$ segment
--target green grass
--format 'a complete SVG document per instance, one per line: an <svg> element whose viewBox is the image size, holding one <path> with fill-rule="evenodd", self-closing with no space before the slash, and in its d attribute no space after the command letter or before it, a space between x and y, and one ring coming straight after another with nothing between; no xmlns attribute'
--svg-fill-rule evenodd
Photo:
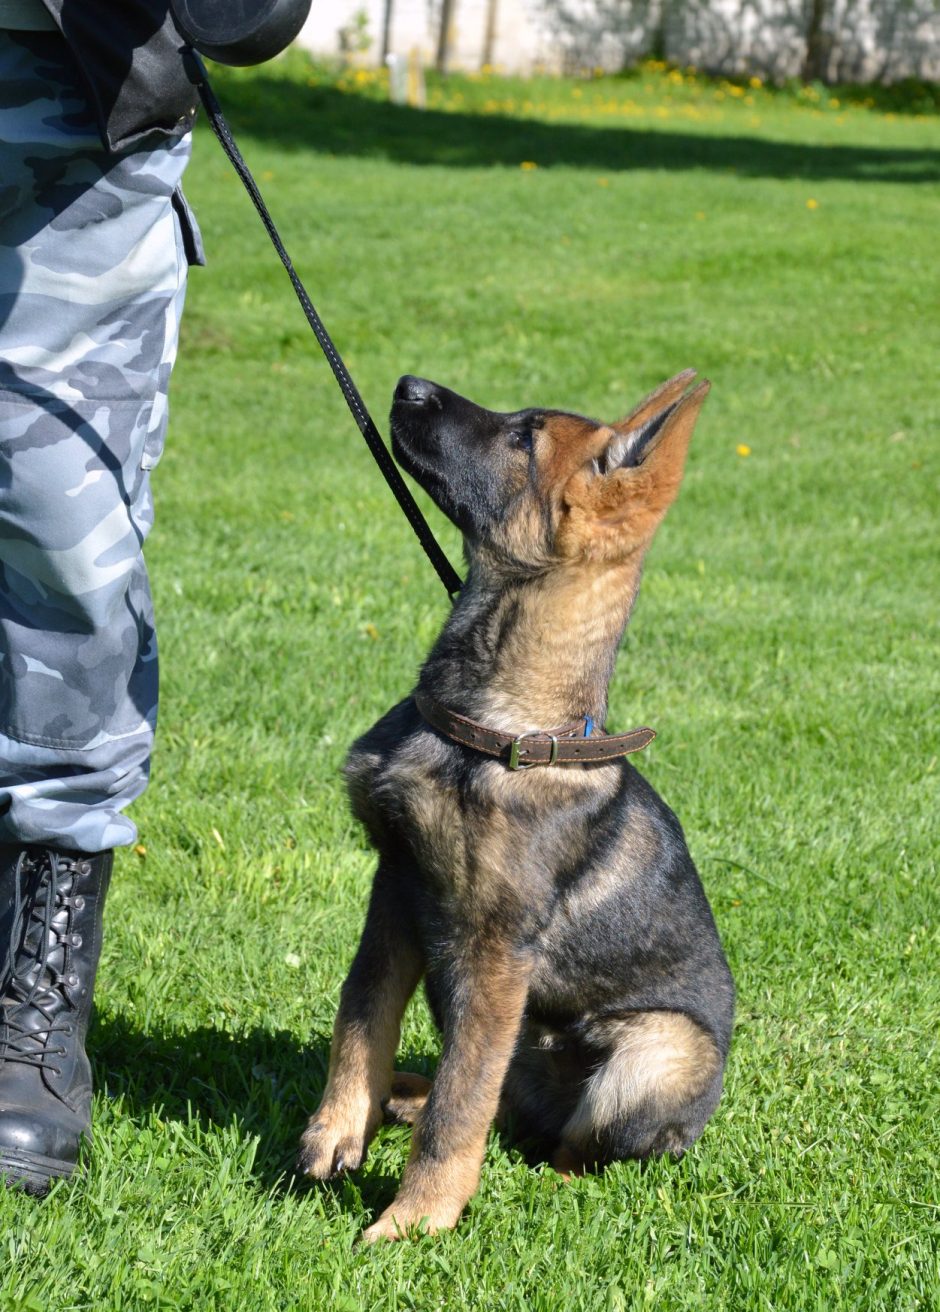
<svg viewBox="0 0 940 1312"><path fill-rule="evenodd" d="M612 728L651 722L660 734L641 766L683 819L739 985L739 1018L723 1102L701 1141L680 1164L622 1165L563 1189L493 1136L478 1193L455 1234L370 1251L353 1244L360 1227L390 1199L407 1153L407 1131L381 1131L365 1168L338 1185L285 1193L281 1180L305 1116L319 1098L337 993L358 933L373 860L347 813L339 772L347 743L407 690L447 603L362 445L244 194L203 126L187 186L202 221L211 265L193 274L149 554L163 647L163 706L152 788L136 809L143 849L122 854L111 897L92 1042L97 1072L96 1145L81 1177L43 1202L0 1196L0 1310L19 1309L546 1309L857 1309L899 1312L940 1307L938 1257L937 606L938 121L646 71L636 78L558 83L459 79L433 85L426 113L386 105L381 84L291 61L251 74L218 73L218 89L300 269L380 421L400 372L422 372L495 407L555 405L614 419L663 378L691 364L714 381L680 498L656 541L612 693ZM439 1043L420 1000L405 1018L403 1065L432 1072Z"/></svg>

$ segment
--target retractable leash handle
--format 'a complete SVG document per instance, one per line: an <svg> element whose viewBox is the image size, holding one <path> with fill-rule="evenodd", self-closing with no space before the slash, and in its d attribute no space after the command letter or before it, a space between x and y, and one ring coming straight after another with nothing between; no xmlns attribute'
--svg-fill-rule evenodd
<svg viewBox="0 0 940 1312"><path fill-rule="evenodd" d="M182 53L187 73L199 93L212 129L246 189L282 262L310 326L329 364L359 429L382 473L452 601L461 588L461 580L435 538L418 505L404 481L341 357L328 333L296 271L252 175L240 153L209 82L202 60L194 49L188 48Z"/></svg>
<svg viewBox="0 0 940 1312"><path fill-rule="evenodd" d="M284 50L298 35L310 11L312 0L169 0L176 26L192 47L215 61L234 66L246 66L264 62Z"/></svg>

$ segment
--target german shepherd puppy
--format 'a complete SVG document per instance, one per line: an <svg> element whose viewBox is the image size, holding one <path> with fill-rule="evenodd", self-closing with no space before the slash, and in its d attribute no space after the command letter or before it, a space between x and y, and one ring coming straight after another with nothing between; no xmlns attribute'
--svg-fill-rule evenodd
<svg viewBox="0 0 940 1312"><path fill-rule="evenodd" d="M516 753L534 738L588 754L603 748L608 686L620 641L638 590L644 554L680 485L688 443L709 387L689 370L662 385L625 419L611 426L555 409L493 413L432 382L406 375L397 385L391 415L393 452L464 534L468 578L410 695L353 745L346 768L352 805L379 854L364 931L341 995L324 1098L302 1137L298 1169L320 1180L359 1166L383 1114L415 1124L412 1148L398 1194L363 1237L396 1239L424 1221L429 1231L453 1227L476 1188L489 1129L496 1114L548 1145L554 1166L569 1175L621 1158L681 1153L699 1137L719 1098L733 1022L734 988L710 909L675 815L626 759L556 761L522 770L466 741L479 731L517 737ZM435 1080L393 1073L403 1009L422 977L444 1046ZM445 731L433 726L417 706L443 708Z"/></svg>

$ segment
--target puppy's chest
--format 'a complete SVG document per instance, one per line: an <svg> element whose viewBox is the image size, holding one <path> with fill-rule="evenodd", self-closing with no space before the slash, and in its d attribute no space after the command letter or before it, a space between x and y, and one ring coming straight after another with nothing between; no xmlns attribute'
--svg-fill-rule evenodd
<svg viewBox="0 0 940 1312"><path fill-rule="evenodd" d="M454 763L442 758L432 741L422 749L403 750L376 760L361 784L354 806L381 845L382 837L406 846L424 881L441 894L480 897L484 892L513 885L531 866L532 835L495 798L485 779L454 767ZM544 886L546 871L534 881Z"/></svg>
<svg viewBox="0 0 940 1312"><path fill-rule="evenodd" d="M380 849L406 848L423 883L440 897L478 904L519 900L538 917L550 915L563 874L586 857L580 823L575 817L584 805L571 807L571 780L566 786L561 776L509 773L502 763L484 760L467 762L466 754L426 732L394 746L357 744L347 767L353 808Z"/></svg>

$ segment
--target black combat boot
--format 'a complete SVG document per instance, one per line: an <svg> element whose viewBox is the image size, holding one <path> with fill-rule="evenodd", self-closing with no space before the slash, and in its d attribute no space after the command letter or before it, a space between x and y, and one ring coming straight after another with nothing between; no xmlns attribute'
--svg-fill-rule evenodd
<svg viewBox="0 0 940 1312"><path fill-rule="evenodd" d="M54 1177L69 1176L75 1167L81 1136L89 1131L92 1091L90 1065L83 1046L91 1013L93 985L101 947L103 907L112 868L112 851L84 854L36 846L14 848L3 845L0 849L0 1178L33 1194L44 1195Z"/></svg>

